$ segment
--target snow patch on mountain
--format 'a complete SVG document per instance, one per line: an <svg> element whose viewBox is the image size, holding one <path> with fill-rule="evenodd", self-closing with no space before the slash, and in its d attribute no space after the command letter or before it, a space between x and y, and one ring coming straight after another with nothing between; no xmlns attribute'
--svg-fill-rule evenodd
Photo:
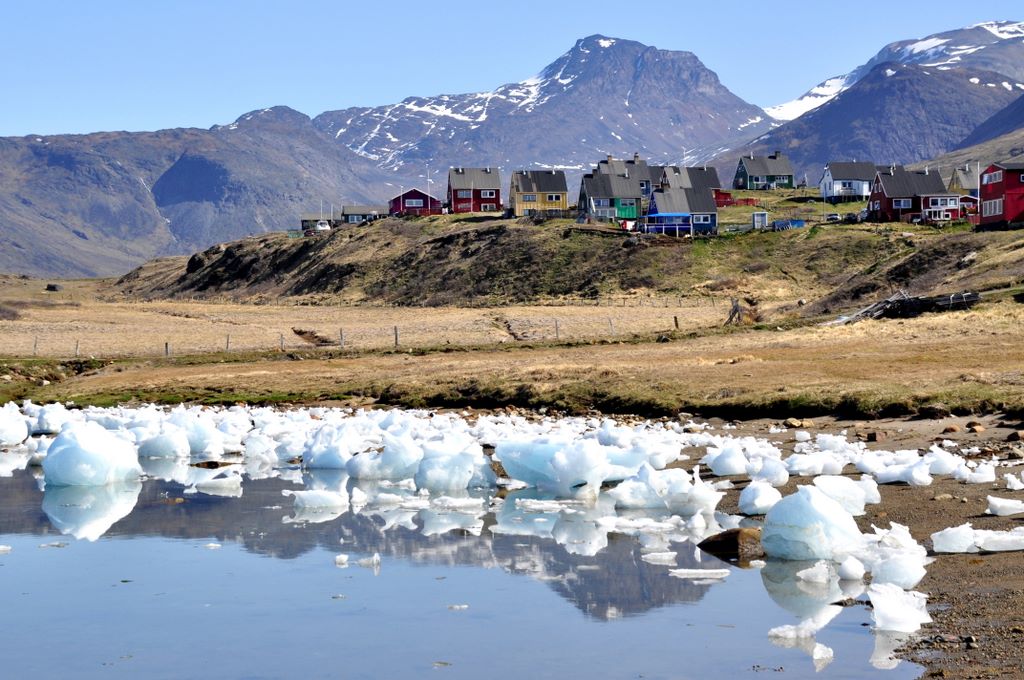
<svg viewBox="0 0 1024 680"><path fill-rule="evenodd" d="M805 113L822 105L847 89L853 84L849 80L849 76L831 78L816 86L799 98L791 101L763 109L773 118L780 121L788 121L797 118Z"/></svg>

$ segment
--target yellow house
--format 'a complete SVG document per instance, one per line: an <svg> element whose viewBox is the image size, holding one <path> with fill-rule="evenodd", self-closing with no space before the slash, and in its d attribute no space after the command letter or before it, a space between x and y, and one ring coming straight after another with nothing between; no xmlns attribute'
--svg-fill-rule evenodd
<svg viewBox="0 0 1024 680"><path fill-rule="evenodd" d="M510 185L509 204L513 215L517 217L540 215L555 217L563 217L568 215L569 208L567 184L564 172L560 170L539 170L531 171L519 170L512 173Z"/></svg>

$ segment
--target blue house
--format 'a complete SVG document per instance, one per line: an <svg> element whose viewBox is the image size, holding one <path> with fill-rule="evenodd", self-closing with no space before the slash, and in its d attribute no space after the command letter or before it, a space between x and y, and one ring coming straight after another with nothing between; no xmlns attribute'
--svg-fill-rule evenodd
<svg viewBox="0 0 1024 680"><path fill-rule="evenodd" d="M692 189L662 187L652 193L645 226L645 231L649 233L660 233L677 236L686 235L717 235L717 209L713 195L709 192Z"/></svg>

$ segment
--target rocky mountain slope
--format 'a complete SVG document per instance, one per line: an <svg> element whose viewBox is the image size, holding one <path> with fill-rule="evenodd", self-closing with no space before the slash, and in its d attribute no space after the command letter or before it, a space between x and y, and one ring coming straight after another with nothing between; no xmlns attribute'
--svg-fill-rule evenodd
<svg viewBox="0 0 1024 680"><path fill-rule="evenodd" d="M984 143L1002 136L1024 128L1024 94L1022 96L981 124L974 130L959 144L957 148L964 148Z"/></svg>
<svg viewBox="0 0 1024 680"><path fill-rule="evenodd" d="M799 178L806 174L809 183L817 183L825 164L832 160L867 160L879 163L913 163L943 154L992 116L1015 100L1021 91L1016 83L1004 85L1006 77L1001 74L958 67L944 70L913 64L881 63L850 88L827 103L763 136L741 150L758 156L779 149L790 155ZM723 155L717 162L723 169L721 177L731 177L739 152Z"/></svg>
<svg viewBox="0 0 1024 680"><path fill-rule="evenodd" d="M343 146L387 169L459 166L500 166L505 169L544 167L587 169L607 154L630 156L636 152L659 163L706 156L709 150L754 136L771 127L763 111L735 96L692 52L660 50L637 42L594 35L584 39L534 77L482 93L409 98L390 106L348 109L320 114L313 122Z"/></svg>
<svg viewBox="0 0 1024 680"><path fill-rule="evenodd" d="M795 100L764 109L774 118L785 121L792 120L824 104L850 88L879 65L885 63L916 64L940 70L962 67L1004 74L1009 82L1024 82L1024 22L994 21L930 35L920 39L903 40L886 45L867 62L848 73L827 79Z"/></svg>
<svg viewBox="0 0 1024 680"><path fill-rule="evenodd" d="M330 143L312 124L309 118L284 106L246 114L232 124L208 130L180 129L146 133L117 132L76 135L0 139L0 271L62 276L88 276L118 274L154 256L190 252L214 243L256 233L286 229L296 224L299 213L314 206L317 197L344 197L357 202L378 196L380 175L372 164Z"/></svg>

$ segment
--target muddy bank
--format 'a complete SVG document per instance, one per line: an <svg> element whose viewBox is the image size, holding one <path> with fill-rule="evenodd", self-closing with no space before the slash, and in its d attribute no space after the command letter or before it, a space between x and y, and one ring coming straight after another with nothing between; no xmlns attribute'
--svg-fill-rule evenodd
<svg viewBox="0 0 1024 680"><path fill-rule="evenodd" d="M916 590L928 594L928 610L933 619L901 652L901 656L927 667L923 677L958 678L1021 677L1024 661L1024 554L1017 552L1004 553L937 555ZM861 531L870 531L873 524L886 529L892 521L908 526L914 538L931 550L930 534L969 522L977 529L1006 530L1022 525L1022 516L998 517L985 514L989 494L1005 498L1024 498L1024 492L1009 492L1001 474L1024 470L1024 443L1006 441L1017 431L1024 430L1023 422L993 415L980 417L952 417L933 419L890 419L866 421L815 419L807 431L835 434L845 430L850 439L883 439L867 443L869 449L926 449L936 441L947 439L979 449L978 459L996 458L1020 465L997 469L998 481L992 484L964 484L947 477L935 477L931 486L880 485L882 503L868 506L868 514L857 519ZM759 420L740 422L730 434L768 437L791 452L795 429L775 435L768 431L779 421ZM737 478L737 487L729 491L718 507L725 512L736 512L739 493L747 483ZM810 478L793 477L781 491L788 495L800 484L810 483ZM969 433L967 423L978 421L985 431ZM860 476L847 467L846 475ZM943 432L957 427L959 432Z"/></svg>

